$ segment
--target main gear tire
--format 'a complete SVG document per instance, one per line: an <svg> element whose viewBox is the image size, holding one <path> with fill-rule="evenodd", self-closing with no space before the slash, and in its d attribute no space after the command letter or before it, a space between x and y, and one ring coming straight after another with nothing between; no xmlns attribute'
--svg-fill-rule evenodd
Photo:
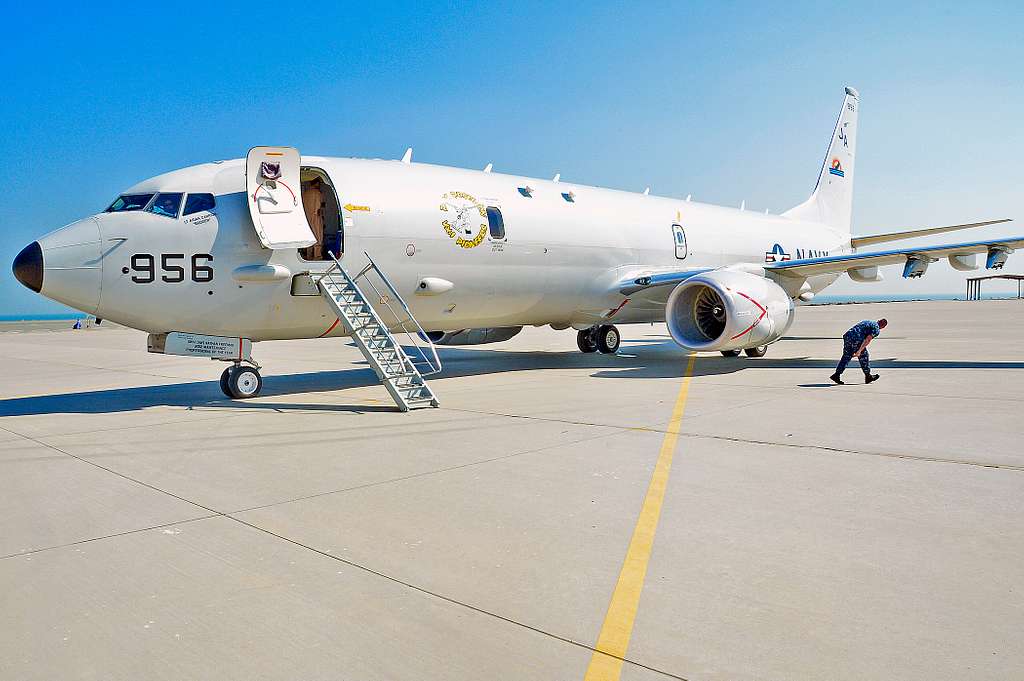
<svg viewBox="0 0 1024 681"><path fill-rule="evenodd" d="M577 337L577 344L581 352L586 353L592 353L598 351L598 344L596 336L593 329L586 329L578 332Z"/></svg>
<svg viewBox="0 0 1024 681"><path fill-rule="evenodd" d="M752 357L756 358L763 357L766 353L768 348L767 344L762 346L759 346L745 349L744 352L748 357Z"/></svg>
<svg viewBox="0 0 1024 681"><path fill-rule="evenodd" d="M598 327L596 335L597 339L597 350L603 354L615 354L619 348L621 341L621 337L617 328L613 325L603 325Z"/></svg>

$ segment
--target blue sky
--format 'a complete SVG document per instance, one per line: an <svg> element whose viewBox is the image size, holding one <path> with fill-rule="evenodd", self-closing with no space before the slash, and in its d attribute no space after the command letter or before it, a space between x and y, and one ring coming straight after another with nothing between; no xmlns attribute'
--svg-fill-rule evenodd
<svg viewBox="0 0 1024 681"><path fill-rule="evenodd" d="M572 181L655 193L778 212L804 200L812 187L846 83L862 93L853 231L863 233L1007 216L1022 222L976 234L1024 234L1019 156L1024 148L1022 77L1024 11L1016 4L962 3L943 8L923 3L788 3L773 8L747 3L463 3L451 7L418 3L270 3L87 7L58 3L22 3L5 11L5 38L0 45L6 80L0 111L7 165L1 196L0 314L56 312L62 309L18 285L8 265L21 247L53 228L102 209L121 189L146 177L207 160L238 157L255 144L287 144L312 154L397 158L410 145L418 161L473 167L493 162L495 170L544 177L558 172ZM905 282L890 267L884 284L841 283L829 293L961 292L963 276L940 262L921 281ZM1020 254L1006 271L1024 271Z"/></svg>

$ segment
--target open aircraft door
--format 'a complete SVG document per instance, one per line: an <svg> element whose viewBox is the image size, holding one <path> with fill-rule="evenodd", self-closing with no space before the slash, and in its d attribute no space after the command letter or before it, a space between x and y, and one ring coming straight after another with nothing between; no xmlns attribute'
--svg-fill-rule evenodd
<svg viewBox="0 0 1024 681"><path fill-rule="evenodd" d="M300 155L297 149L288 147L254 147L248 153L246 161L246 173L247 199L251 218L263 246L270 249L304 248L317 242L309 226L302 206L300 179Z"/></svg>

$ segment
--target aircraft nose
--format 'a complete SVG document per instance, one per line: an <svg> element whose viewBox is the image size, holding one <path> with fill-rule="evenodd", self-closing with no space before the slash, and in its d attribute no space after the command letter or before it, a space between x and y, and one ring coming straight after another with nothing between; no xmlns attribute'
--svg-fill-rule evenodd
<svg viewBox="0 0 1024 681"><path fill-rule="evenodd" d="M74 222L43 237L20 254L15 265L15 274L23 284L47 297L89 314L94 314L98 308L101 290L102 269L101 244L98 218L92 217ZM17 271L23 259L22 274Z"/></svg>
<svg viewBox="0 0 1024 681"><path fill-rule="evenodd" d="M19 253L14 260L12 268L14 275L20 283L36 293L41 292L43 279L43 256L41 247L38 242L32 242Z"/></svg>

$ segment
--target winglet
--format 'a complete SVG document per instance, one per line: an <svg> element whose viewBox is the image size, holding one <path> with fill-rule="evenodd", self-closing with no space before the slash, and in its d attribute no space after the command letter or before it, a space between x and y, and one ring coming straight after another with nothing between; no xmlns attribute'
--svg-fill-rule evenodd
<svg viewBox="0 0 1024 681"><path fill-rule="evenodd" d="M560 181L560 173L556 173L551 181L556 183Z"/></svg>
<svg viewBox="0 0 1024 681"><path fill-rule="evenodd" d="M406 164L410 164L412 160L412 155L413 151L412 147L408 147L406 151L401 160L401 162Z"/></svg>
<svg viewBox="0 0 1024 681"><path fill-rule="evenodd" d="M483 170L484 173L489 173L492 171L493 165L492 163L488 163Z"/></svg>

